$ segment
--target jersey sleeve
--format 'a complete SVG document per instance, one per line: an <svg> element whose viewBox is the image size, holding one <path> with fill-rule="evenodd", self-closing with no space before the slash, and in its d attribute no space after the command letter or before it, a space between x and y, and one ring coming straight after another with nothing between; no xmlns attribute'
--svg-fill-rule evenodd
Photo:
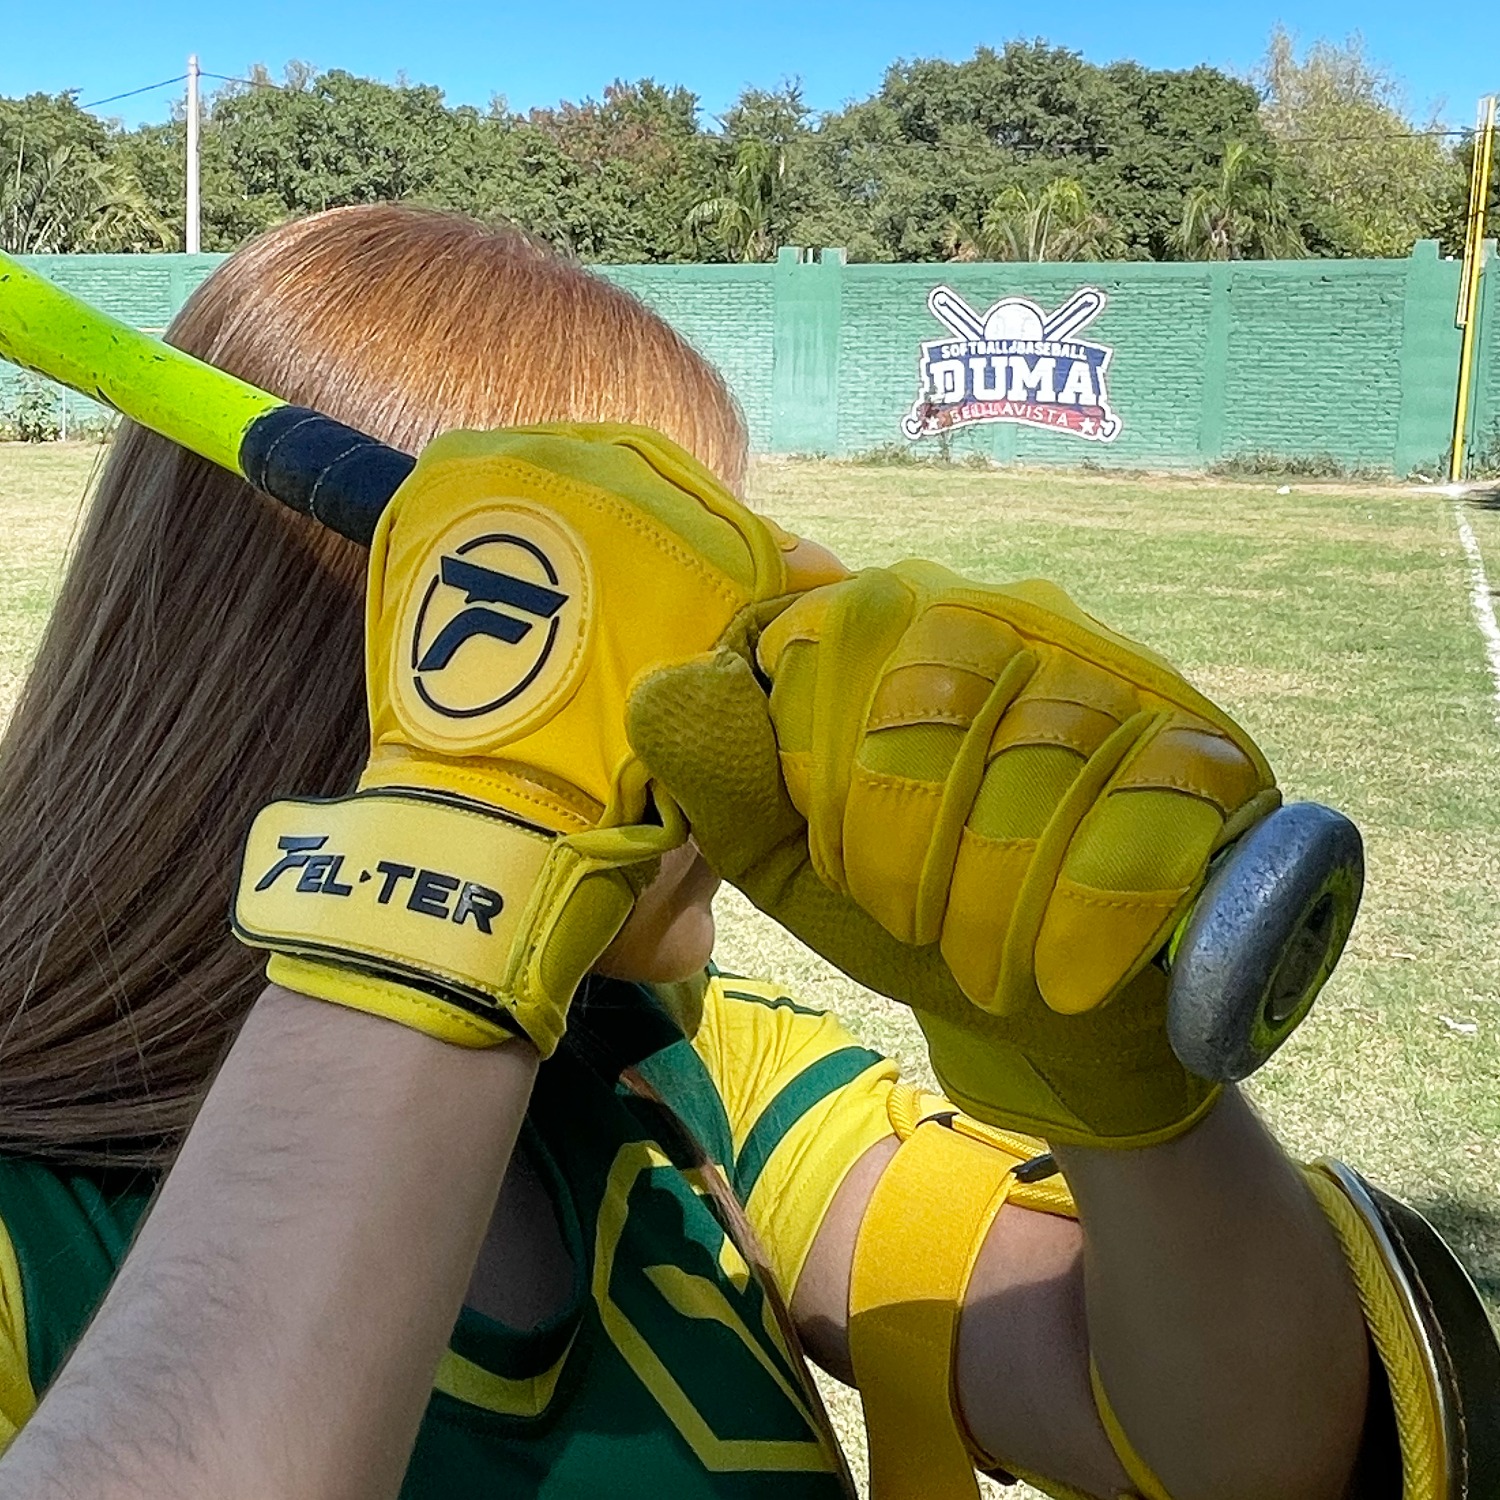
<svg viewBox="0 0 1500 1500"><path fill-rule="evenodd" d="M765 1249L784 1295L790 1301L818 1230L845 1176L870 1146L893 1133L887 1105L899 1075L895 1063L860 1045L833 1016L802 1005L773 985L728 975L713 975L705 997L703 1021L692 1044L715 1083L728 1119L733 1152L728 1167L733 1187Z"/></svg>
<svg viewBox="0 0 1500 1500"><path fill-rule="evenodd" d="M148 1174L93 1174L0 1155L0 1450L9 1445L66 1358L104 1295L155 1188Z"/></svg>
<svg viewBox="0 0 1500 1500"><path fill-rule="evenodd" d="M0 1223L0 1452L8 1447L38 1403L29 1374L26 1320L21 1275L13 1243L4 1225Z"/></svg>

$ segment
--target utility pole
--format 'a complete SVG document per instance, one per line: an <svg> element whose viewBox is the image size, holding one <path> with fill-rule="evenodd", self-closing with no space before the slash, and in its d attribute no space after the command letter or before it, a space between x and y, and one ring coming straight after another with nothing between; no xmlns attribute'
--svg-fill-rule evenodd
<svg viewBox="0 0 1500 1500"><path fill-rule="evenodd" d="M186 144L186 200L185 251L190 254L200 253L200 158L199 135L199 64L196 54L188 58L187 75Z"/></svg>

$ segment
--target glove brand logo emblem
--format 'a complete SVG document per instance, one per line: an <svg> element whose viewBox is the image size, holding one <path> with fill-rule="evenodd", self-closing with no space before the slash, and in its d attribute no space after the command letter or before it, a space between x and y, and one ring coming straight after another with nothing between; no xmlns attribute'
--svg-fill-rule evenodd
<svg viewBox="0 0 1500 1500"><path fill-rule="evenodd" d="M287 872L299 872L293 888L297 894L352 897L358 888L380 877L372 896L376 904L386 906L404 894L404 908L416 914L450 921L460 927L468 920L485 936L493 935L492 921L501 914L505 903L499 892L478 882L394 860L375 861L374 870L362 869L348 880L340 880L346 854L324 851L328 835L283 835L278 841L279 858L262 876L253 889L258 894L272 888ZM412 882L404 891L403 882Z"/></svg>
<svg viewBox="0 0 1500 1500"><path fill-rule="evenodd" d="M405 612L405 662L394 663L396 704L421 738L439 748L466 751L503 742L529 729L565 701L581 669L588 622L589 581L580 547L554 518L519 506L486 509L449 528L427 551L428 563L413 576Z"/></svg>
<svg viewBox="0 0 1500 1500"><path fill-rule="evenodd" d="M478 553L482 549L517 548L534 560L549 582L542 585L467 559L466 555L444 555L441 559L439 580L430 585L413 640L414 653L422 641L429 608L440 590L455 590L464 594L464 608L445 622L414 663L416 691L435 712L458 718L473 718L492 711L522 694L544 667L556 643L560 625L559 614L569 597L552 586L558 582L558 574L544 551L519 536L501 534L478 537L460 549L460 554ZM435 679L449 667L465 644L481 636L509 646L519 646L534 629L534 621L547 623L546 634L521 679L492 700L472 706L458 706L442 701L443 684ZM510 606L504 611L491 605Z"/></svg>

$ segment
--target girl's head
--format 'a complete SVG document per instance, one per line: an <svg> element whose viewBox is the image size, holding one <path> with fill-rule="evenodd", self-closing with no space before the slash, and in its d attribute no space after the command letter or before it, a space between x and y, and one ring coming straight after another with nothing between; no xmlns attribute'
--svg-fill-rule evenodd
<svg viewBox="0 0 1500 1500"><path fill-rule="evenodd" d="M263 983L260 959L229 937L226 915L241 840L254 809L278 795L334 795L352 785L365 750L361 639L363 552L163 440L127 424L116 437L32 672L0 750L0 1150L85 1162L150 1160L182 1133L226 1040ZM443 429L571 419L632 421L662 429L738 489L747 449L741 416L718 374L642 303L513 231L395 205L334 210L272 231L226 261L195 293L167 333L170 341L291 401L319 409L410 452ZM706 894L684 865L676 898L659 907L646 949L674 965L705 942Z"/></svg>

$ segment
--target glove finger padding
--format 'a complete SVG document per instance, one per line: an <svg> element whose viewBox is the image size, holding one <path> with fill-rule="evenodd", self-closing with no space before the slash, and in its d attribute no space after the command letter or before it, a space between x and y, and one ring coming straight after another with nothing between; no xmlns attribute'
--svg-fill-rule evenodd
<svg viewBox="0 0 1500 1500"><path fill-rule="evenodd" d="M239 936L274 953L268 973L290 987L400 1020L447 1040L482 1046L520 1030L547 1055L561 1037L573 988L621 927L658 857L687 835L669 808L659 820L624 729L625 698L637 677L710 649L744 610L784 593L799 570L824 559L748 511L697 461L656 432L626 426L554 424L489 433L450 433L431 442L383 515L371 547L366 610L366 667L372 749L356 795L328 803L284 802L265 808L252 831L234 921Z"/></svg>
<svg viewBox="0 0 1500 1500"><path fill-rule="evenodd" d="M996 1014L1018 1014L1038 995L1061 1014L1093 1010L1121 988L1159 948L1201 884L1211 855L1279 802L1269 768L1244 733L1161 660L1092 621L1050 584L1029 583L1003 588L972 584L931 563L905 563L814 591L792 603L759 639L758 663L773 682L772 712L790 796L806 818L816 870L905 943L936 944L972 1003Z"/></svg>
<svg viewBox="0 0 1500 1500"><path fill-rule="evenodd" d="M743 656L726 649L645 676L631 694L626 716L630 739L658 788L682 810L698 847L712 868L817 953L869 988L911 1006L950 1009L955 1015L972 1009L935 951L898 942L870 915L819 876L810 853L807 824L786 793L766 694Z"/></svg>
<svg viewBox="0 0 1500 1500"><path fill-rule="evenodd" d="M770 702L745 659L724 650L646 676L631 695L626 721L632 743L661 789L676 802L692 826L695 841L713 868L799 939L860 984L911 1007L927 1038L934 1069L950 1097L983 1120L1069 1143L1138 1145L1177 1134L1201 1114L1216 1091L1181 1068L1166 1039L1164 976L1150 968L1111 1003L1079 1018L1060 1015L1038 1001L1017 1015L996 1016L979 1010L966 998L937 945L902 942L815 869L808 828L783 782Z"/></svg>

